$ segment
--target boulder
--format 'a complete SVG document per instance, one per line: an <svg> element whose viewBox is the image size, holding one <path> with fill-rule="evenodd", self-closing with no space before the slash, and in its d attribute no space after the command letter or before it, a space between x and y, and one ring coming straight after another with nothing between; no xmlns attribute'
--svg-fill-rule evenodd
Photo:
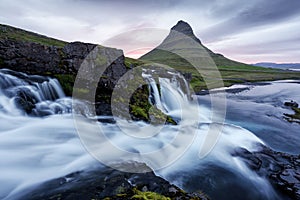
<svg viewBox="0 0 300 200"><path fill-rule="evenodd" d="M298 103L292 100L289 102L285 102L284 105L290 107L298 108L299 104L298 106Z"/></svg>

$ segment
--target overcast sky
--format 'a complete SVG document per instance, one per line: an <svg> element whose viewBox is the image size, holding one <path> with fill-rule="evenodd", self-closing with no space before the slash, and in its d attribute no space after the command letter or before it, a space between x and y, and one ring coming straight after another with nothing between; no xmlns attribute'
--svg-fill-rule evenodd
<svg viewBox="0 0 300 200"><path fill-rule="evenodd" d="M0 23L6 24L22 28L67 41L81 41L102 44L123 49L126 55L137 57L159 44L168 33L170 28L179 20L184 20L190 24L204 45L215 51L235 60L250 63L265 61L278 62L300 62L300 0L253 0L249 1L241 0L26 0L0 0Z"/></svg>

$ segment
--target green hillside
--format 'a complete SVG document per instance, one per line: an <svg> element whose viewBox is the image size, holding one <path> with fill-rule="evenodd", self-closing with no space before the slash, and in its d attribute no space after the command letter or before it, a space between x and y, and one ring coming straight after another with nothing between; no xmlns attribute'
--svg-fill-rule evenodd
<svg viewBox="0 0 300 200"><path fill-rule="evenodd" d="M19 41L32 42L48 46L53 46L62 47L67 43L63 41L51 38L38 34L24 30L10 26L6 25L0 24L0 40L3 39L7 39Z"/></svg>
<svg viewBox="0 0 300 200"><path fill-rule="evenodd" d="M196 92L207 88L203 80L203 74L200 75L198 71L185 59L176 54L168 51L163 50L167 45L168 49L171 45L171 47L180 51L180 47L183 43L189 41L182 41L182 38L178 38L176 41L176 32L180 32L192 38L202 46L204 51L206 50L205 54L210 56L220 72L223 81L225 86L229 86L235 83L253 82L260 81L270 81L282 79L300 79L300 72L295 72L275 69L271 69L260 67L250 65L231 60L227 58L220 54L216 54L203 45L198 38L194 35L191 27L186 22L180 21L171 29L170 33L167 37L159 46L141 57L139 60L146 62L151 62L163 64L167 65L175 69L184 73L191 73L193 78L192 79L191 84L193 88ZM201 67L201 69L205 70L209 73L210 68ZM213 79L216 77L207 77Z"/></svg>

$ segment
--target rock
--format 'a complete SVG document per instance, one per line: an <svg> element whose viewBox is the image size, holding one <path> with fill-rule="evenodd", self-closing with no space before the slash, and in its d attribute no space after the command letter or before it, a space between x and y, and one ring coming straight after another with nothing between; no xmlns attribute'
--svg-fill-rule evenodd
<svg viewBox="0 0 300 200"><path fill-rule="evenodd" d="M298 108L299 104L298 106L298 103L292 100L289 102L285 102L284 105L287 106L291 107Z"/></svg>
<svg viewBox="0 0 300 200"><path fill-rule="evenodd" d="M245 149L240 148L236 150L233 154L234 156L238 156L242 158L247 164L250 168L257 172L260 176L264 176L268 178L270 182L284 194L288 196L293 199L300 199L299 191L300 189L300 166L298 161L300 157L300 155L290 155L285 153L277 152L269 148L262 146L260 151L256 152L250 152Z"/></svg>
<svg viewBox="0 0 300 200"><path fill-rule="evenodd" d="M179 21L178 21L176 25L171 28L171 31L169 35L167 36L170 38L176 37L177 33L177 32L185 35L190 37L196 41L201 44L201 41L195 36L193 31L191 27L187 22L181 20Z"/></svg>
<svg viewBox="0 0 300 200"><path fill-rule="evenodd" d="M286 101L284 105L290 107L294 112L294 114L290 114L286 113L282 114L284 115L284 119L288 121L289 122L293 123L294 122L300 124L300 108L298 108L298 103L297 103L292 100L293 101L287 102Z"/></svg>
<svg viewBox="0 0 300 200"><path fill-rule="evenodd" d="M61 84L67 96L71 96L74 82L79 68L80 68L84 59L91 54L97 54L106 58L112 57L114 59L110 61L101 79L98 73L92 73L93 79L88 81L93 81L97 83L97 88L96 101L99 102L96 107L97 113L103 114L112 113L106 104L102 104L104 98L111 95L112 90L119 79L127 70L124 61L124 56L122 51L116 49L104 47L98 45L79 42L68 43L63 47L44 45L37 43L25 41L18 41L6 38L7 39L0 38L0 68L7 68L15 71L33 75L42 75L57 78ZM18 104L26 110L26 112L29 111L31 106L24 103L22 99L20 99ZM96 57L93 62L97 62ZM93 66L97 64L89 63Z"/></svg>
<svg viewBox="0 0 300 200"><path fill-rule="evenodd" d="M0 68L6 68L20 72L31 74L45 75L55 77L55 75L72 75L76 76L77 72L83 61L96 47L102 50L103 56L107 57L114 52L119 55L110 65L104 73L105 79L100 79L99 85L105 89L112 90L115 83L126 71L126 67L124 63L124 56L122 51L116 49L103 47L93 44L78 42L67 43L64 47L48 46L36 43L23 41L17 41L9 39L0 39L0 55L1 63ZM98 80L101 77L97 77Z"/></svg>
<svg viewBox="0 0 300 200"><path fill-rule="evenodd" d="M137 173L131 173L123 172L103 166L101 166L97 169L89 172L78 172L67 175L67 176L52 180L42 184L31 191L27 191L21 196L16 199L26 199L37 200L42 199L46 200L55 199L62 199L66 200L77 199L87 200L94 199L131 199L134 195L150 193L160 195L174 199L208 199L204 193L196 193L190 194L183 191L160 177L156 176L153 172ZM135 163L132 167L138 167ZM143 168L146 165L141 164Z"/></svg>

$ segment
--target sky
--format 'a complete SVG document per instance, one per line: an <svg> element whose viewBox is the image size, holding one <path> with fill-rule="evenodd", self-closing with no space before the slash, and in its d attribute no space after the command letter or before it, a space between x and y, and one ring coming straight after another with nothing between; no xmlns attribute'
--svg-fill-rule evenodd
<svg viewBox="0 0 300 200"><path fill-rule="evenodd" d="M196 36L201 40L203 44L215 52L220 53L231 59L247 63L266 62L289 63L300 62L300 0L253 0L249 1L239 0L111 0L0 0L0 23L14 26L70 42L75 41L90 42L123 49L126 56L137 58L162 42L169 32L170 28L180 20L188 22L192 27Z"/></svg>

